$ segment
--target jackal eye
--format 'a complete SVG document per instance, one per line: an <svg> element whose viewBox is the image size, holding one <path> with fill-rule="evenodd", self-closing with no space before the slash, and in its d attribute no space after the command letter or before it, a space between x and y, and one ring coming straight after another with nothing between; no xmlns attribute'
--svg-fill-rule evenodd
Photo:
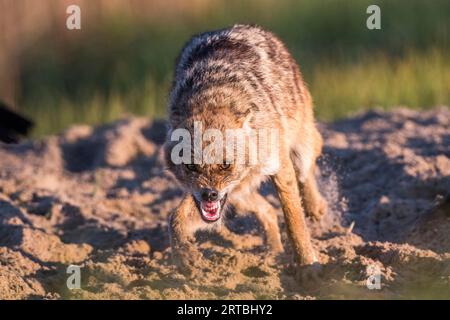
<svg viewBox="0 0 450 320"><path fill-rule="evenodd" d="M198 169L196 165L194 164L185 164L186 168L190 171L196 172L197 170L198 172Z"/></svg>
<svg viewBox="0 0 450 320"><path fill-rule="evenodd" d="M231 165L229 163L225 163L221 165L220 164L220 169L223 170L227 170L229 169Z"/></svg>

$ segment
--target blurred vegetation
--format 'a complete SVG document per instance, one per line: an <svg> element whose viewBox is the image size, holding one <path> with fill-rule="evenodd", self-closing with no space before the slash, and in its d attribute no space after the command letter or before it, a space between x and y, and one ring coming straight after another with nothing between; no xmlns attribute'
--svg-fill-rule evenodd
<svg viewBox="0 0 450 320"><path fill-rule="evenodd" d="M126 113L164 117L166 100L175 58L186 40L193 34L238 23L256 23L275 32L284 40L300 64L315 101L317 116L322 120L332 120L373 107L387 108L400 105L416 108L427 108L450 103L450 0L398 0L394 1L354 0L294 0L276 1L262 0L207 2L201 11L197 6L191 11L185 8L170 16L156 12L151 15L117 11L103 16L96 22L83 18L81 31L69 31L64 28L46 30L35 40L25 44L19 57L18 89L16 95L16 104L37 123L34 136L58 132L74 122L95 124L111 121ZM381 30L367 30L366 25L366 9L372 3L381 7ZM82 18L88 9L82 9ZM175 5L168 1L167 6Z"/></svg>

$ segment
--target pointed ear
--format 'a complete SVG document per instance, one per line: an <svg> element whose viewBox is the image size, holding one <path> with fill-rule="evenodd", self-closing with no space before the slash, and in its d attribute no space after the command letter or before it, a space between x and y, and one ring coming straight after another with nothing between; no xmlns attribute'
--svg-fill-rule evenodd
<svg viewBox="0 0 450 320"><path fill-rule="evenodd" d="M250 109L244 117L244 119L242 123L242 128L245 129L249 129L250 127L250 123L253 117L253 115L251 111L250 113Z"/></svg>
<svg viewBox="0 0 450 320"><path fill-rule="evenodd" d="M246 112L242 114L243 119L244 119L242 123L242 128L250 128L250 126L249 125L253 117L254 112L258 111L259 109L254 103L250 103L250 108L246 110Z"/></svg>

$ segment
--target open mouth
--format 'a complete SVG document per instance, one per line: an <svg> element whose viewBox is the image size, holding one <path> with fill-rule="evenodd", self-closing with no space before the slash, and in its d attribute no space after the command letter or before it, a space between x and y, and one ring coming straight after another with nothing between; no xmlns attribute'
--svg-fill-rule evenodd
<svg viewBox="0 0 450 320"><path fill-rule="evenodd" d="M222 199L214 201L200 201L200 204L199 204L201 215L204 221L209 222L214 222L220 219L222 210L226 200L226 196L225 195Z"/></svg>

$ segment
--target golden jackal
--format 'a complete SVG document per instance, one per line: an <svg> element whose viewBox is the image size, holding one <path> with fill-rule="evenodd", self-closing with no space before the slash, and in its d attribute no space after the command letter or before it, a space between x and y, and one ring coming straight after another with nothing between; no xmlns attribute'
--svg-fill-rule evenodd
<svg viewBox="0 0 450 320"><path fill-rule="evenodd" d="M298 262L303 266L317 262L305 221L305 214L319 219L327 209L326 203L318 191L314 175L315 162L322 150L322 138L315 125L311 98L296 63L284 45L275 35L256 26L236 25L230 28L205 33L195 36L185 45L177 61L169 102L169 134L165 146L165 153L167 165L185 189L185 195L180 205L171 216L169 224L173 254L177 264L185 271L190 272L200 255L193 243L195 230L218 226L229 202L239 212L253 212L265 230L267 243L276 253L283 250L279 230L276 211L266 199L258 193L258 187L266 177L270 177L280 198L288 233ZM253 131L258 135L261 129L278 132L278 140L269 142L269 148L278 150L276 156L259 157L259 161L251 163L247 159L259 151L245 150L230 157L228 149L226 159L221 159L223 143L213 150L207 147L220 137L234 130L246 133ZM190 141L179 148L179 139L183 130L191 137L199 134L195 132L199 127L214 133L215 138ZM236 156L243 154L246 161L236 161ZM203 153L195 150L204 148Z"/></svg>

